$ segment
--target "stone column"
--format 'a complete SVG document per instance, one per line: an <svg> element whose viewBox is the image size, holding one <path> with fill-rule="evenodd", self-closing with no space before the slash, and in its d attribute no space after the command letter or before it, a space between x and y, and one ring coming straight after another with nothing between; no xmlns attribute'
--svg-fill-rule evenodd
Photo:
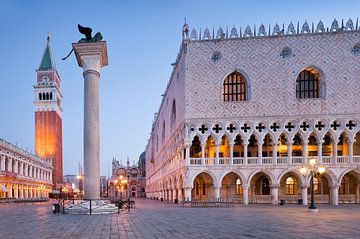
<svg viewBox="0 0 360 239"><path fill-rule="evenodd" d="M349 162L352 163L353 163L353 147L354 141L350 140L347 141L348 147L348 152Z"/></svg>
<svg viewBox="0 0 360 239"><path fill-rule="evenodd" d="M319 142L318 145L318 163L321 164L322 162L322 142Z"/></svg>
<svg viewBox="0 0 360 239"><path fill-rule="evenodd" d="M244 205L248 205L249 201L248 192L249 187L248 185L244 185L242 186L243 192L243 203Z"/></svg>
<svg viewBox="0 0 360 239"><path fill-rule="evenodd" d="M18 170L19 169L18 166L18 162L15 158L14 160L15 164L14 165L13 172L15 173L19 173Z"/></svg>
<svg viewBox="0 0 360 239"><path fill-rule="evenodd" d="M243 161L244 159L243 164L246 165L248 164L248 155L247 157L248 153L248 144L243 144L243 150L244 154Z"/></svg>
<svg viewBox="0 0 360 239"><path fill-rule="evenodd" d="M13 197L16 198L20 197L19 196L18 193L19 187L20 186L16 184L12 187L14 187L14 193Z"/></svg>
<svg viewBox="0 0 360 239"><path fill-rule="evenodd" d="M337 186L332 186L331 189L331 204L334 205L338 205L338 191L339 187L336 185Z"/></svg>
<svg viewBox="0 0 360 239"><path fill-rule="evenodd" d="M271 203L274 205L278 205L278 193L279 185L272 185L271 188Z"/></svg>
<svg viewBox="0 0 360 239"><path fill-rule="evenodd" d="M234 142L231 142L229 143L230 151L229 164L232 165L233 163L233 152Z"/></svg>
<svg viewBox="0 0 360 239"><path fill-rule="evenodd" d="M288 157L287 155L288 159L288 164L291 164L292 162L292 143L288 143L287 146L287 151Z"/></svg>
<svg viewBox="0 0 360 239"><path fill-rule="evenodd" d="M216 201L218 201L220 198L220 187L216 186L214 186L214 196Z"/></svg>
<svg viewBox="0 0 360 239"><path fill-rule="evenodd" d="M182 189L180 188L178 188L178 201L181 202L183 200L182 195Z"/></svg>
<svg viewBox="0 0 360 239"><path fill-rule="evenodd" d="M277 140L276 143L274 140L273 145L273 161L274 159L273 164L277 164L277 142L278 144Z"/></svg>
<svg viewBox="0 0 360 239"><path fill-rule="evenodd" d="M337 143L338 140L334 140L332 145L333 149L332 152L333 150L333 163L336 164L337 164L337 145L338 141Z"/></svg>
<svg viewBox="0 0 360 239"><path fill-rule="evenodd" d="M174 187L173 191L172 195L173 193L173 202L175 202L175 199L178 199L178 197L176 197L177 188L176 190Z"/></svg>
<svg viewBox="0 0 360 239"><path fill-rule="evenodd" d="M13 190L13 185L11 182L8 186L8 197L11 198L13 197L13 192L12 194Z"/></svg>
<svg viewBox="0 0 360 239"><path fill-rule="evenodd" d="M185 147L185 164L186 166L190 166L190 144L186 144Z"/></svg>
<svg viewBox="0 0 360 239"><path fill-rule="evenodd" d="M91 42L87 43L72 43L73 47L79 66L83 68L84 86L84 199L100 199L99 182L100 174L99 137L99 104L98 83L100 75L100 69L107 65L107 51L106 42Z"/></svg>
<svg viewBox="0 0 360 239"><path fill-rule="evenodd" d="M23 185L19 185L20 190L19 193L19 198L22 198L20 199L24 198L24 193L23 192L24 188Z"/></svg>
<svg viewBox="0 0 360 239"><path fill-rule="evenodd" d="M5 156L0 156L0 171L5 171Z"/></svg>
<svg viewBox="0 0 360 239"><path fill-rule="evenodd" d="M263 142L258 142L258 164L262 164L262 148ZM264 140L260 140L258 141L262 141Z"/></svg>
<svg viewBox="0 0 360 239"><path fill-rule="evenodd" d="M308 162L307 157L307 142L304 142L302 146L302 152L303 164L306 164Z"/></svg>
<svg viewBox="0 0 360 239"><path fill-rule="evenodd" d="M307 193L307 186L302 186L301 189L302 201L303 199L303 205L307 205L308 196Z"/></svg>
<svg viewBox="0 0 360 239"><path fill-rule="evenodd" d="M7 167L8 171L7 169L8 172L12 172L13 168L12 170L12 163L13 159L12 158L8 158L8 163Z"/></svg>
<svg viewBox="0 0 360 239"><path fill-rule="evenodd" d="M205 154L206 140L205 142L201 142L201 151L202 149L201 158L201 165L205 165Z"/></svg>
<svg viewBox="0 0 360 239"><path fill-rule="evenodd" d="M191 201L191 194L192 188L190 187L186 187L185 190L185 200L187 201Z"/></svg>
<svg viewBox="0 0 360 239"><path fill-rule="evenodd" d="M215 145L216 151L215 160L214 164L217 165L219 164L219 147L220 143L218 139L216 140L215 141Z"/></svg>

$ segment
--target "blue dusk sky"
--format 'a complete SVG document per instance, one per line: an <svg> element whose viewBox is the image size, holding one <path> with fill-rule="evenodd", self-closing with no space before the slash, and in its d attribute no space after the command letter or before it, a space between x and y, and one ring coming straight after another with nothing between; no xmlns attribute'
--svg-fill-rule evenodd
<svg viewBox="0 0 360 239"><path fill-rule="evenodd" d="M1 52L0 137L30 151L34 151L34 97L33 86L36 80L36 70L39 66L46 44L47 33L52 32L52 48L58 72L62 80L63 106L63 158L64 174L76 174L78 170L78 163L83 161L83 84L82 70L78 67L74 54L65 61L59 60L68 54L72 42L76 42L82 37L77 30L77 23L92 27L94 32L101 31L107 44L109 65L102 69L99 83L100 105L101 175L109 175L111 158L115 157L125 163L127 157L137 162L139 155L144 151L151 128L154 114L158 109L172 69L171 65L175 60L181 41L181 32L185 16L191 29L217 28L221 26L225 29L233 26L245 28L247 24L259 26L262 22L265 26L285 23L285 27L291 22L302 24L305 20L316 23L321 19L328 28L334 18L347 21L350 16L355 22L360 13L360 1L354 0L338 1L333 0L271 1L267 0L237 1L224 0L220 1L205 0L179 1L69 1L31 1L1 0L0 5Z"/></svg>

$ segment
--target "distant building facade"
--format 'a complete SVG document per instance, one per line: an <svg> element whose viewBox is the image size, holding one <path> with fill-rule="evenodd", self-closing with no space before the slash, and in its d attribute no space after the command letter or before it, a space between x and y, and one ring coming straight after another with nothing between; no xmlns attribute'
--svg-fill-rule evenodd
<svg viewBox="0 0 360 239"><path fill-rule="evenodd" d="M161 104L153 122L151 134L146 150L146 187L147 197L169 200L235 200L244 204L253 203L277 203L281 199L291 202L301 199L305 205L309 200L310 177L299 172L303 166L310 167L310 158L315 159L317 165L326 167L325 174L314 179L315 201L325 203L360 203L360 37L360 29L350 19L340 25L335 19L327 29L322 22L310 25L306 22L296 28L292 23L281 28L276 24L270 31L262 23L258 29L251 29L248 25L244 30L234 28L225 31L221 28L212 33L207 28L200 34L194 29L190 31L186 23L183 29L183 41Z"/></svg>
<svg viewBox="0 0 360 239"><path fill-rule="evenodd" d="M54 60L52 56L50 41L50 36L47 39L47 45L39 67L37 70L37 80L34 86L35 99L34 103L35 107L35 123L34 140L35 154L39 157L45 160L50 159L52 160L53 170L52 177L53 189L59 189L62 181L63 174L62 151L62 112L61 103L62 99L61 86L61 79L56 69Z"/></svg>
<svg viewBox="0 0 360 239"><path fill-rule="evenodd" d="M0 139L0 198L27 199L31 199L48 198L52 187L52 169L51 160L49 159L44 160L4 140Z"/></svg>
<svg viewBox="0 0 360 239"><path fill-rule="evenodd" d="M100 176L100 197L106 197L108 196L107 189L107 180L106 176Z"/></svg>
<svg viewBox="0 0 360 239"><path fill-rule="evenodd" d="M120 198L118 197L127 198L142 198L146 196L145 191L145 153L141 154L141 155L137 164L130 165L129 159L127 160L127 164L123 165L115 159L113 159L112 164L112 175L108 182L108 194L110 198Z"/></svg>

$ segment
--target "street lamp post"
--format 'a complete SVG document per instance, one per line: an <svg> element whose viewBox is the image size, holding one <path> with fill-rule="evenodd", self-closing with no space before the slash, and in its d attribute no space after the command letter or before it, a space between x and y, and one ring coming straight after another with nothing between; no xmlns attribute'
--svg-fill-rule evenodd
<svg viewBox="0 0 360 239"><path fill-rule="evenodd" d="M310 204L308 208L310 212L317 212L318 210L316 206L315 207L314 196L314 178L316 174L316 173L323 174L325 171L325 167L321 166L323 165L317 166L316 165L316 158L312 158L309 160L310 166L310 170L305 166L303 166L300 170L301 174L306 177L309 173L310 175L310 191L311 195L310 200Z"/></svg>

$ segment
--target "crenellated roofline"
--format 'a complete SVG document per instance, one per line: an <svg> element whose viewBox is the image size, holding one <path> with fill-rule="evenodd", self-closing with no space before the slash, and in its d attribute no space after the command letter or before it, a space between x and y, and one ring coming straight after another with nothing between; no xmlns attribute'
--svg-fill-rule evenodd
<svg viewBox="0 0 360 239"><path fill-rule="evenodd" d="M300 29L300 25L299 21L296 26L296 28L292 22L285 29L285 24L283 23L281 29L278 23L276 23L273 28L270 24L266 28L264 24L260 24L258 29L255 24L252 28L248 24L244 29L244 33L241 27L238 30L234 25L229 32L228 27L227 26L225 32L222 27L219 27L216 33L214 28L212 28L212 33L207 27L202 34L201 27L199 30L199 35L194 27L190 32L187 24L184 24L182 36L184 41L193 41L218 40L248 38L268 37L290 35L297 35L325 33L330 33L348 31L359 31L358 17L356 21L355 25L350 17L345 24L343 18L340 26L338 21L334 19L330 27L325 28L324 24L321 20L315 25L313 21L310 26L306 20L302 25Z"/></svg>

